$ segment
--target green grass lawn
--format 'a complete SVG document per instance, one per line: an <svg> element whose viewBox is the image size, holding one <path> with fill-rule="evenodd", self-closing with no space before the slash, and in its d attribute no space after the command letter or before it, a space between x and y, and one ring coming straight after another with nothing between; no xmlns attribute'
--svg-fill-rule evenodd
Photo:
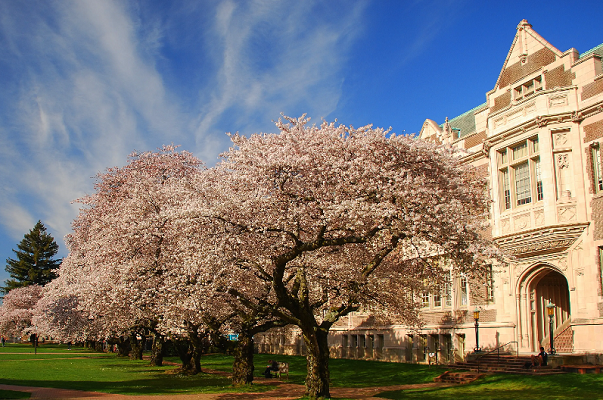
<svg viewBox="0 0 603 400"><path fill-rule="evenodd" d="M192 376L173 374L174 366L150 367L147 361L135 361L124 358L118 358L115 354L79 352L68 352L65 348L62 354L58 354L58 350L54 349L52 357L31 354L6 354L16 352L26 353L31 349L24 345L14 345L12 351L0 351L0 384L27 386L48 387L82 390L121 394L145 395L211 393L251 391L260 391L269 389L266 385L256 385L252 388L233 388L228 378L213 374L200 374Z"/></svg>
<svg viewBox="0 0 603 400"><path fill-rule="evenodd" d="M174 366L150 367L147 361L134 361L111 354L91 352L81 348L67 351L65 346L42 346L36 356L29 345L12 345L0 349L0 383L4 384L86 390L120 394L147 395L264 391L269 389L268 385L257 384L250 388L233 388L228 378L213 374L200 374L193 376L173 374ZM486 377L470 384L444 388L430 388L387 392L381 393L380 397L390 399L437 399L460 398L464 400L483 399L511 399L518 398L541 399L592 399L603 398L603 374L572 374L549 376L530 376L501 374ZM444 368L423 365L335 359L330 361L332 387L370 387L433 382L434 378L444 372ZM306 362L304 357L260 354L255 357L255 376L260 377L269 359L290 363L289 382L303 385L306 373ZM202 357L202 368L230 372L232 371L232 356L213 354ZM27 398L27 393L5 394L0 391L0 398ZM180 362L178 358L167 357L166 361Z"/></svg>
<svg viewBox="0 0 603 400"><path fill-rule="evenodd" d="M330 368L332 387L358 387L383 386L404 384L433 382L434 378L442 374L446 370L438 367L414 364L392 363L356 360L331 359L329 364ZM306 376L306 361L304 357L279 355L256 354L254 360L255 376L261 376L270 358L282 362L290 363L289 383L303 384ZM214 354L203 357L203 367L223 371L232 371L232 357L223 355ZM178 362L178 358L168 358L172 361Z"/></svg>
<svg viewBox="0 0 603 400"><path fill-rule="evenodd" d="M68 346L66 344L46 343L40 343L37 349L37 354L42 354L65 353L63 352L73 353L102 354L91 350L80 347L72 346L72 350L68 350ZM6 343L4 347L0 347L0 356L3 353L15 353L34 354L34 347L28 343Z"/></svg>
<svg viewBox="0 0 603 400"><path fill-rule="evenodd" d="M405 399L440 400L454 398L460 398L464 400L510 399L527 399L534 400L555 399L559 400L582 399L603 399L603 374L571 374L540 376L530 376L507 374L496 374L487 376L472 383L444 388L428 388L385 392L375 396L387 399Z"/></svg>

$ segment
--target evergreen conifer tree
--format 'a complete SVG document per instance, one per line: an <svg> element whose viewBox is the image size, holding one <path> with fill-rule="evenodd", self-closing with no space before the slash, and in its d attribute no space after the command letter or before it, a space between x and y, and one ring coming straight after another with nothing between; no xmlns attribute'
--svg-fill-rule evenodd
<svg viewBox="0 0 603 400"><path fill-rule="evenodd" d="M24 235L24 239L17 245L18 250L13 249L16 255L16 259L6 258L6 270L12 279L5 280L5 286L1 288L2 292L6 293L15 288L22 287L34 284L43 285L49 282L57 276L55 271L59 268L62 260L53 258L57 253L59 247L52 236L46 232L46 227L39 220L31 231Z"/></svg>

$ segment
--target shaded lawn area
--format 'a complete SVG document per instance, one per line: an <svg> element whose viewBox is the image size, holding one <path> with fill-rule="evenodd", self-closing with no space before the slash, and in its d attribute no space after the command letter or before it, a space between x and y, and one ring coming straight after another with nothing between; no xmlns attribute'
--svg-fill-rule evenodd
<svg viewBox="0 0 603 400"><path fill-rule="evenodd" d="M341 359L331 359L329 363L332 387L363 387L396 385L433 382L434 378L442 374L446 370L439 367L414 364L392 363L372 361ZM260 377L268 364L268 360L275 359L280 362L286 362L290 363L289 382L303 385L306 375L306 358L299 356L273 355L267 354L256 354L254 358L254 376ZM212 354L202 357L202 367L222 371L232 372L233 357L220 354ZM170 357L169 361L179 362L179 359ZM287 381L287 377L283 377L283 381Z"/></svg>
<svg viewBox="0 0 603 400"><path fill-rule="evenodd" d="M113 354L100 354L94 357L81 356L77 358L48 358L42 359L31 353L30 358L10 359L11 354L0 354L0 384L59 388L120 394L141 395L180 394L261 391L269 389L266 385L254 385L253 387L237 388L232 387L230 379L222 376L209 374L200 374L192 376L173 374L174 366L150 367L147 360L137 361L117 357Z"/></svg>
<svg viewBox="0 0 603 400"><path fill-rule="evenodd" d="M72 346L72 350L68 350L68 346L66 344L46 343L40 343L37 349L38 354L72 353L79 354L83 353L90 354L103 354L81 347ZM4 347L0 347L0 356L4 353L15 353L34 354L34 347L29 343L6 343Z"/></svg>
<svg viewBox="0 0 603 400"><path fill-rule="evenodd" d="M454 398L461 398L465 400L508 399L528 399L532 400L547 399L567 400L574 399L603 399L603 374L571 374L540 376L529 376L509 374L488 375L470 384L454 386L446 388L430 388L392 391L379 394L375 397L390 399L405 399L440 400Z"/></svg>
<svg viewBox="0 0 603 400"><path fill-rule="evenodd" d="M0 399L26 399L31 397L31 393L27 392L14 391L10 390L0 390Z"/></svg>

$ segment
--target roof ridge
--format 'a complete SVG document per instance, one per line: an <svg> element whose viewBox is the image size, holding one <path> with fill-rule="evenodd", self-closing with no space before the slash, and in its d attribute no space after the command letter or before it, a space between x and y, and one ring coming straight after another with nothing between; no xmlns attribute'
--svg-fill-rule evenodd
<svg viewBox="0 0 603 400"><path fill-rule="evenodd" d="M579 58L582 58L587 56L593 53L597 52L598 49L602 49L603 51L603 43L602 43L597 46L596 46L589 50L579 55Z"/></svg>
<svg viewBox="0 0 603 400"><path fill-rule="evenodd" d="M459 118L466 116L466 115L479 109L488 104L485 102L481 104L459 115L448 120L449 123ZM443 125L443 123L438 126L442 127Z"/></svg>

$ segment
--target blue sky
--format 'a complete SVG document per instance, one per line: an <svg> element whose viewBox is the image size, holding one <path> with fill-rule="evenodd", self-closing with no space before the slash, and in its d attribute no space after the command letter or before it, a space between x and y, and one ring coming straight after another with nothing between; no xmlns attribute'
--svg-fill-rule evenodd
<svg viewBox="0 0 603 400"><path fill-rule="evenodd" d="M581 53L603 43L603 1L482 1L304 0L282 1L260 0L219 1L1 0L0 5L0 255L1 265L36 221L41 219L58 241L61 256L67 255L63 239L78 211L71 201L93 190L93 176L111 166L123 166L130 152L153 150L165 144L179 144L211 165L230 144L224 132L275 132L273 122L282 113L295 117L306 113L315 121L336 119L345 125L392 127L396 133L415 133L427 117L440 123L485 102L485 93L493 88L520 21L527 18L535 30L562 52L574 47ZM0 268L0 282L9 276Z"/></svg>

